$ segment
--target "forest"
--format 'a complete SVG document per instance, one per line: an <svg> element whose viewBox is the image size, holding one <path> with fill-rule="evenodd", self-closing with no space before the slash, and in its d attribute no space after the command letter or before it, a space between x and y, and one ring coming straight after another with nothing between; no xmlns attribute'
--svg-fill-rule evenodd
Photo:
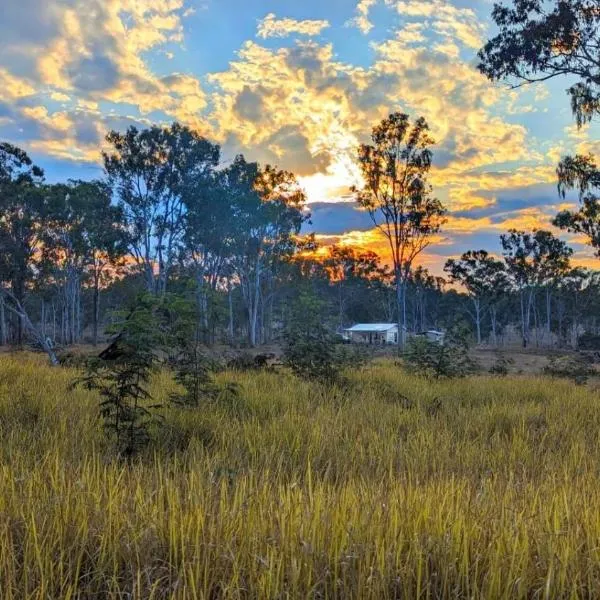
<svg viewBox="0 0 600 600"><path fill-rule="evenodd" d="M224 344L239 348L281 343L298 289L309 287L320 302L321 320L335 334L358 322L395 322L410 332L450 328L460 321L468 324L474 343L535 345L544 348L577 347L582 336L591 344L600 327L600 273L573 265L573 250L551 230L509 231L501 235L501 257L476 248L446 262L443 278L418 265L418 257L443 229L445 209L434 196L426 179L434 154L424 119L411 124L408 115L394 113L373 130L374 145L357 149L367 184L355 196L390 243L392 260L384 260L372 251L337 245L320 247L310 232L310 216L304 193L293 174L269 165L261 166L240 156L225 166L220 161L219 147L182 124L107 134L110 150L103 154L105 179L46 184L43 173L22 150L7 143L0 144L0 246L1 250L0 339L2 345L67 347L74 344L98 344L116 312L130 306L140 293L181 295L195 304L197 333L206 345ZM593 163L578 156L561 164L561 186L575 186L575 168L596 169ZM579 227L580 213L556 215L555 224L565 229ZM388 171L408 182L403 188L389 181ZM588 188L595 181L590 184L580 183L585 202L589 202Z"/></svg>

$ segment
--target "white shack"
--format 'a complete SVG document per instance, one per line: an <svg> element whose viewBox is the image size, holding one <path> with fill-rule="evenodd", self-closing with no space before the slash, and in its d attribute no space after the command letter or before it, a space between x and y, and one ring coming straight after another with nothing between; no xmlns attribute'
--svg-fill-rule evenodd
<svg viewBox="0 0 600 600"><path fill-rule="evenodd" d="M389 323L371 323L369 324L357 324L350 328L344 330L345 336L350 341L355 343L374 344L398 344L398 325Z"/></svg>

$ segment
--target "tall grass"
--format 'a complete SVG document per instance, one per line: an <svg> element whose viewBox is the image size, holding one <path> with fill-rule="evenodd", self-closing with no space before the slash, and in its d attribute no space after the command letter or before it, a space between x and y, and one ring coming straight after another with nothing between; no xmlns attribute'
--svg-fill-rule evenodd
<svg viewBox="0 0 600 600"><path fill-rule="evenodd" d="M379 363L350 376L348 388L328 390L278 373L223 375L243 387L241 397L195 410L164 409L165 423L146 455L129 465L113 460L96 417L96 398L87 392L67 390L75 372L48 368L35 360L0 359L0 595L1 599L96 598L591 598L600 596L600 409L598 397L587 389L543 378L473 378L461 381L433 383L407 375L390 363ZM166 399L174 386L168 374L160 373L152 385L158 399Z"/></svg>

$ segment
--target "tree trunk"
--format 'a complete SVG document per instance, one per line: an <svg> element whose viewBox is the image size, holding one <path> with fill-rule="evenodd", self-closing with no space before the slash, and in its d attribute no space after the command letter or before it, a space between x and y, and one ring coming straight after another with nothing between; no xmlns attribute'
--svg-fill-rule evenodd
<svg viewBox="0 0 600 600"><path fill-rule="evenodd" d="M495 307L491 307L490 310L490 316L492 332L492 338L494 346L498 347L497 332L497 315Z"/></svg>
<svg viewBox="0 0 600 600"><path fill-rule="evenodd" d="M405 296L404 283L402 279L402 275L399 268L396 271L396 287L397 309L397 317L398 333L397 342L399 351L405 349L405 340L404 329L406 321L405 302Z"/></svg>
<svg viewBox="0 0 600 600"><path fill-rule="evenodd" d="M228 328L229 342L233 347L234 341L234 323L233 306L232 289L229 285L228 292L229 318Z"/></svg>
<svg viewBox="0 0 600 600"><path fill-rule="evenodd" d="M8 298L10 303L8 306L9 310L18 316L20 324L22 324L23 332L26 331L48 355L51 364L55 366L59 364L58 359L54 350L47 338L43 337L33 324L19 299L14 294Z"/></svg>
<svg viewBox="0 0 600 600"><path fill-rule="evenodd" d="M99 306L100 302L99 285L99 275L96 273L94 273L93 303L93 341L92 339L93 346L97 346L98 340L99 317L99 313L100 309Z"/></svg>
<svg viewBox="0 0 600 600"><path fill-rule="evenodd" d="M548 340L548 345L551 346L551 293L549 288L547 285L546 292L546 329Z"/></svg>
<svg viewBox="0 0 600 600"><path fill-rule="evenodd" d="M477 335L477 344L480 345L482 341L481 334L481 304L479 298L473 298L473 302L475 311L476 335Z"/></svg>
<svg viewBox="0 0 600 600"><path fill-rule="evenodd" d="M524 290L521 290L520 295L521 320L522 330L522 343L524 348L528 347L527 346L527 328L525 312L525 301L524 294L525 296Z"/></svg>

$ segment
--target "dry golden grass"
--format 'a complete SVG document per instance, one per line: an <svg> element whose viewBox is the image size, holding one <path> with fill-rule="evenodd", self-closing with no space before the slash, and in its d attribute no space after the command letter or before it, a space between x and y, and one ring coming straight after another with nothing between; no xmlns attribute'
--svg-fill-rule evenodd
<svg viewBox="0 0 600 600"><path fill-rule="evenodd" d="M280 374L228 375L244 388L239 400L194 411L165 409L166 422L146 456L129 466L112 459L96 417L96 399L87 393L67 391L75 372L48 368L35 359L0 357L0 595L1 599L144 598L592 598L600 596L600 400L592 391L544 378L474 378L462 381L433 383L406 375L388 361L351 374L348 390L326 390ZM162 372L153 384L156 397L164 399L173 387L169 376Z"/></svg>

